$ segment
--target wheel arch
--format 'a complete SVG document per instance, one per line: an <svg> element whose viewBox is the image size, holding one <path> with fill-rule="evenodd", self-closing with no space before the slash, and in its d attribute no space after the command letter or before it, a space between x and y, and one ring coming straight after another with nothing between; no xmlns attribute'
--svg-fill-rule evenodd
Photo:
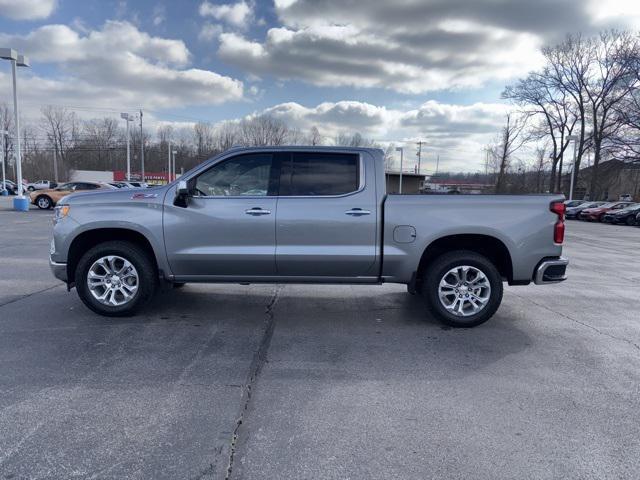
<svg viewBox="0 0 640 480"><path fill-rule="evenodd" d="M497 268L501 276L511 284L513 281L513 265L511 255L509 250L503 241L493 236L484 234L452 234L433 240L424 250L421 257L415 277L417 282L420 282L429 266L436 258L445 253L456 250L469 250L487 257Z"/></svg>
<svg viewBox="0 0 640 480"><path fill-rule="evenodd" d="M84 231L76 236L72 241L68 249L67 264L67 271L68 279L73 282L75 275L75 269L80 259L85 252L98 244L116 240L130 242L142 248L149 256L158 275L160 271L152 244L145 235L135 230L119 227L121 228L97 228Z"/></svg>

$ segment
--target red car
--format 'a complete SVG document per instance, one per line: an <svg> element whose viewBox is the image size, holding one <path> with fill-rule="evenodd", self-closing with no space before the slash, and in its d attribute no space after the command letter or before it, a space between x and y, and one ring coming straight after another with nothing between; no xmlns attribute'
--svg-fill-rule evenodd
<svg viewBox="0 0 640 480"><path fill-rule="evenodd" d="M614 210L619 210L628 206L634 202L611 202L605 204L598 207L586 209L581 212L579 216L580 220L593 221L602 221L603 216L608 212Z"/></svg>

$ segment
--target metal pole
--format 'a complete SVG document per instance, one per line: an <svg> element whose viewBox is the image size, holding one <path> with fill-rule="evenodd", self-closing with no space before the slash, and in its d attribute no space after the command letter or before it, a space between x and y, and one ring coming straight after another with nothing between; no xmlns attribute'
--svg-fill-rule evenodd
<svg viewBox="0 0 640 480"><path fill-rule="evenodd" d="M399 194L402 194L402 190L403 170L403 150L401 147L400 151L400 155L401 157L400 162L400 166L399 185Z"/></svg>
<svg viewBox="0 0 640 480"><path fill-rule="evenodd" d="M145 173L144 152L144 148L143 127L142 121L143 117L143 113L141 108L140 111L140 124L141 146L141 173L142 177L140 181L145 182Z"/></svg>
<svg viewBox="0 0 640 480"><path fill-rule="evenodd" d="M16 162L17 164L16 181L19 199L23 199L22 171L21 158L21 144L19 122L19 115L17 95L17 83L16 74L17 66L15 58L11 62L12 68L13 86L15 126L16 146Z"/></svg>
<svg viewBox="0 0 640 480"><path fill-rule="evenodd" d="M57 157L56 152L57 148L58 147L54 146L53 153L53 160L54 176L54 180L57 184L58 182L58 174L57 161Z"/></svg>
<svg viewBox="0 0 640 480"><path fill-rule="evenodd" d="M172 153L173 159L172 164L172 168L173 178L175 181L176 177L176 157L177 151L173 150Z"/></svg>
<svg viewBox="0 0 640 480"><path fill-rule="evenodd" d="M2 191L6 190L6 185L5 164L5 143L6 139L5 135L8 133L5 131L1 131L2 137L2 151L0 154L2 157L1 161L2 165Z"/></svg>
<svg viewBox="0 0 640 480"><path fill-rule="evenodd" d="M570 182L569 200L572 200L573 195L575 172L576 168L577 154L577 139L574 139L573 165Z"/></svg>
<svg viewBox="0 0 640 480"><path fill-rule="evenodd" d="M130 153L130 144L129 123L129 119L125 118L126 122L126 126L127 148L127 181L131 181L131 174Z"/></svg>
<svg viewBox="0 0 640 480"><path fill-rule="evenodd" d="M171 183L172 179L171 178L171 163L172 165L171 158L171 142L172 141L168 140L168 156L167 175L167 183Z"/></svg>

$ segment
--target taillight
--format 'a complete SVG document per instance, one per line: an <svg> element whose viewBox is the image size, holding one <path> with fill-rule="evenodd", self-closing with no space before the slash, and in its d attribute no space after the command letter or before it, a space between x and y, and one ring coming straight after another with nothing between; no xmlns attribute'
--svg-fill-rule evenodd
<svg viewBox="0 0 640 480"><path fill-rule="evenodd" d="M550 210L558 216L558 219L554 227L554 243L558 244L562 244L564 239L565 227L564 218L566 209L566 205L562 202L553 202L550 206Z"/></svg>

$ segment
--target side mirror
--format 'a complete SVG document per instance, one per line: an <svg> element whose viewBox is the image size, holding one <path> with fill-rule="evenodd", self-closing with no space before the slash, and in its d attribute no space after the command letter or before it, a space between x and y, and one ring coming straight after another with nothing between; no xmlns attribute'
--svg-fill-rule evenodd
<svg viewBox="0 0 640 480"><path fill-rule="evenodd" d="M177 185L175 197L174 201L174 205L184 208L188 207L189 189L188 185L186 180L180 180Z"/></svg>

